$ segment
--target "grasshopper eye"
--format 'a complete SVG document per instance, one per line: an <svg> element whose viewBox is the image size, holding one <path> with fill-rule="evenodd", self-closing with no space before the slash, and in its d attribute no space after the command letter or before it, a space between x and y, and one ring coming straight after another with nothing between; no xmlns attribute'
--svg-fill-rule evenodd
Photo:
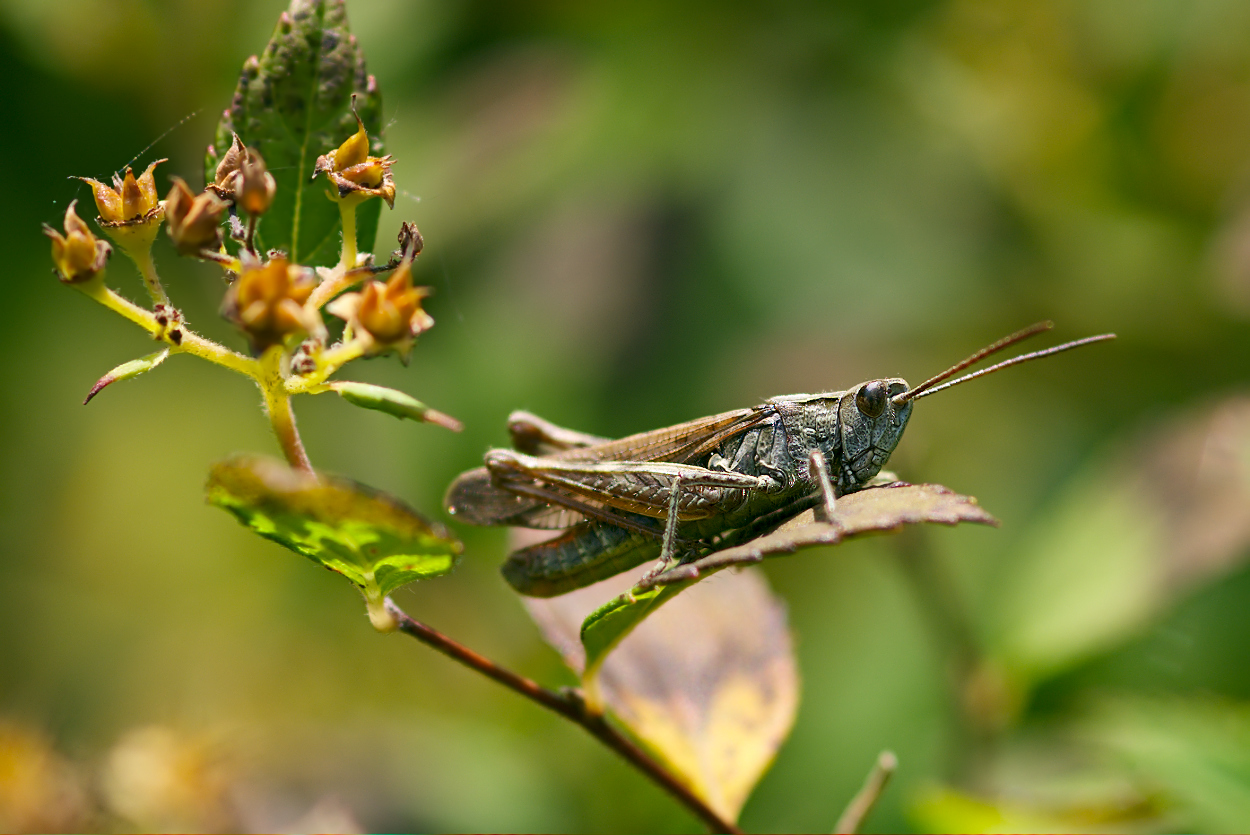
<svg viewBox="0 0 1250 835"><path fill-rule="evenodd" d="M881 415L885 408L888 397L884 383L880 381L873 381L864 385L856 395L856 406L866 417L875 418Z"/></svg>

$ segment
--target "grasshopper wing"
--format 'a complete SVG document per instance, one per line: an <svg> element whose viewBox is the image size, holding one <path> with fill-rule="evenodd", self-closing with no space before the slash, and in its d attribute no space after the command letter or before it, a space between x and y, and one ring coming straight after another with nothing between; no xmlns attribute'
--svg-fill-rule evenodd
<svg viewBox="0 0 1250 835"><path fill-rule="evenodd" d="M507 490L495 484L491 472L485 466L462 473L448 489L444 503L448 512L466 523L477 525L510 525L548 529L566 528L585 520L586 516L578 511L552 504L546 501Z"/></svg>
<svg viewBox="0 0 1250 835"><path fill-rule="evenodd" d="M457 478L449 488L444 502L448 512L471 524L484 525L508 525L553 529L564 528L591 518L617 522L617 514L595 501L543 481L538 475L527 485L518 485L510 472L505 479L484 467L468 471ZM665 462L684 463L708 454L725 441L767 420L774 411L768 404L756 408L731 411L602 443L568 447L542 457L553 462L596 461Z"/></svg>

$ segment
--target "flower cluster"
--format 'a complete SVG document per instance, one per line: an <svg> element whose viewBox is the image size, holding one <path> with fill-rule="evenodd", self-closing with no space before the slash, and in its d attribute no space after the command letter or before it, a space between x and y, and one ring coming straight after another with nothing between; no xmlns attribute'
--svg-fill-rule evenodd
<svg viewBox="0 0 1250 835"><path fill-rule="evenodd" d="M221 221L229 205L210 189L195 195L181 178L172 177L173 186L165 202L168 223L167 231L178 252L183 255L196 255L206 251L218 250L222 242Z"/></svg>
<svg viewBox="0 0 1250 835"><path fill-rule="evenodd" d="M406 362L415 338L434 324L434 320L422 309L422 302L429 294L429 288L413 286L410 259L404 259L385 283L375 280L368 281L361 292L344 293L326 308L329 312L345 320L354 336L364 342L367 353L374 354L394 350Z"/></svg>
<svg viewBox="0 0 1250 835"><path fill-rule="evenodd" d="M214 182L209 184L207 189L228 203L236 204L251 216L259 216L268 211L276 194L277 186L273 175L269 173L260 154L256 149L245 147L238 135L234 133L231 146L222 157L215 171Z"/></svg>
<svg viewBox="0 0 1250 835"><path fill-rule="evenodd" d="M315 177L324 174L333 186L329 195L338 205L344 235L342 257L335 268L302 266L282 251L257 252L253 242L258 224L273 204L279 188L260 153L234 134L229 148L216 163L212 181L199 193L175 175L165 200L159 200L153 173L162 160L152 163L137 177L129 167L109 185L91 178L79 178L90 185L99 214L96 223L137 265L153 300L149 310L124 299L104 284L104 269L112 250L76 213L76 201L66 209L63 232L46 226L57 276L146 329L164 348L156 354L123 365L106 375L91 392L155 368L171 353L191 353L252 377L265 395L265 405L290 461L300 466L306 463L285 404L293 394L337 391L354 404L425 420L438 412L411 409L407 395L373 386L367 399L352 395L362 384L328 379L345 364L357 358L395 352L406 362L416 337L434 324L422 306L429 289L414 285L413 266L425 243L414 223L403 223L398 239L399 248L384 265L376 266L372 255L355 253L355 213L360 202L377 197L392 205L395 194L391 156L371 156L369 136L357 114L357 130L340 145L317 159ZM167 297L151 257L151 247L163 223L177 253L221 264L229 282L221 312L248 340L252 356L234 352L194 332ZM344 320L341 337L334 341L323 319L323 309Z"/></svg>

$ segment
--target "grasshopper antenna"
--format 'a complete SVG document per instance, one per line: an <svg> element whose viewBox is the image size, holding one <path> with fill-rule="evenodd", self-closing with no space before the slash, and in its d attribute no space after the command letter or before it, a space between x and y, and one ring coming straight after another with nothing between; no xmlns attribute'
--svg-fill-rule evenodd
<svg viewBox="0 0 1250 835"><path fill-rule="evenodd" d="M1117 338L1114 333L1101 334L1065 343L1054 347L1020 355L939 385L961 371L989 356L1034 335L1053 328L1053 321L1043 321L1018 331L983 348L943 372L900 394L894 396L892 400L896 407L910 400L917 399L997 371L1010 366L1056 354L1085 345Z"/></svg>

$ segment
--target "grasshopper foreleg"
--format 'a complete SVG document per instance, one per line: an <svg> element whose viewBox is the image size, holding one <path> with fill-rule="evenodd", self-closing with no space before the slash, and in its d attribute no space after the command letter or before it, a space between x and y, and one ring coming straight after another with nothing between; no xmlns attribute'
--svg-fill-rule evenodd
<svg viewBox="0 0 1250 835"><path fill-rule="evenodd" d="M680 492L684 482L682 476L678 475L673 479L668 508L668 513L665 525L659 562L661 566L666 566L673 561L676 548L676 535L680 501Z"/></svg>
<svg viewBox="0 0 1250 835"><path fill-rule="evenodd" d="M673 479L668 506L668 514L664 530L660 556L656 564L640 578L638 582L650 580L667 569L673 564L676 551L677 530L680 502L680 492L683 485L683 477L679 475Z"/></svg>
<svg viewBox="0 0 1250 835"><path fill-rule="evenodd" d="M827 463L820 449L811 450L809 457L810 468L821 494L821 501L818 512L823 514L825 523L835 524L835 506L837 494L829 474Z"/></svg>

